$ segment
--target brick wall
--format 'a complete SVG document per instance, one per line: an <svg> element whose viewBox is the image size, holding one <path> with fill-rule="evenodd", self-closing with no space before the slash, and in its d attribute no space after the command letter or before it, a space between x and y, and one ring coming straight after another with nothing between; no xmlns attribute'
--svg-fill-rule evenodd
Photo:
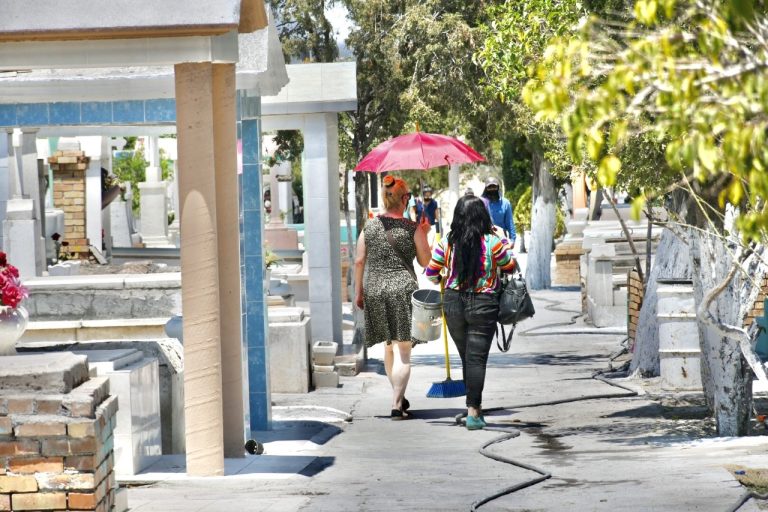
<svg viewBox="0 0 768 512"><path fill-rule="evenodd" d="M583 252L581 239L571 242L563 242L558 244L554 252L556 265L553 283L560 285L580 285L580 258Z"/></svg>
<svg viewBox="0 0 768 512"><path fill-rule="evenodd" d="M765 315L764 306L764 302L768 294L768 275L766 275L763 281L762 288L752 309L745 318L744 323L744 328L749 328L753 323L756 317L761 317Z"/></svg>
<svg viewBox="0 0 768 512"><path fill-rule="evenodd" d="M87 259L89 255L89 242L86 236L86 208L85 173L90 160L82 151L70 150L66 151L57 151L48 160L54 176L53 191L54 207L64 211L65 227L65 232L60 234L63 240L69 243L67 250L72 258Z"/></svg>
<svg viewBox="0 0 768 512"><path fill-rule="evenodd" d="M114 471L113 438L117 407L117 397L109 395L108 380L103 377L88 380L66 394L20 393L16 391L0 391L0 511L74 510L107 512L113 510L116 486Z"/></svg>
<svg viewBox="0 0 768 512"><path fill-rule="evenodd" d="M644 291L643 284L636 270L632 269L628 274L628 331L629 345L630 349L634 346L640 314L644 296Z"/></svg>

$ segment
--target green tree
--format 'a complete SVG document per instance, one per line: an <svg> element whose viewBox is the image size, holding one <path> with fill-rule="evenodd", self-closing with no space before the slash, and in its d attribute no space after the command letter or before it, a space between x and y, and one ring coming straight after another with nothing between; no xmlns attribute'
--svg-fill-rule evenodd
<svg viewBox="0 0 768 512"><path fill-rule="evenodd" d="M346 42L354 54L357 62L358 98L357 110L349 115L343 144L347 145L347 165L352 167L378 143L409 130L414 130L418 121L423 131L466 136L469 143L482 152L490 144L493 133L490 129L498 109L497 103L480 85L482 70L471 58L479 43L479 26L484 19L487 2L368 0L342 0L355 26ZM362 228L367 218L369 174L359 172L355 177L358 228ZM425 172L421 177L434 186L442 181L445 170Z"/></svg>
<svg viewBox="0 0 768 512"><path fill-rule="evenodd" d="M687 201L678 219L687 230L704 361L703 370L705 389L721 435L744 435L749 427L752 374L746 361L755 363L748 347L748 334L738 326L766 270L762 261L768 217L764 199L768 193L766 136L768 127L768 22L764 0L710 1L636 0L632 20L593 20L575 37L556 41L549 47L534 79L526 87L524 96L540 118L561 120L573 158L587 157L597 165L597 177L605 187L621 183L623 167L628 163L624 150L639 135L663 147L666 164L654 179L641 181L647 195L664 193L672 181L685 192ZM732 248L739 240L753 244L746 248L749 258ZM736 213L736 222L730 222L724 214L729 207ZM642 197L635 202L636 212L642 207Z"/></svg>
<svg viewBox="0 0 768 512"><path fill-rule="evenodd" d="M283 52L287 62L332 62L337 59L339 52L332 25L326 16L326 9L333 6L336 0L270 0L269 3L276 15L276 25L283 48Z"/></svg>
<svg viewBox="0 0 768 512"><path fill-rule="evenodd" d="M143 151L133 151L131 152L124 152L117 158L113 159L113 172L121 183L130 182L132 194L132 209L134 214L138 214L140 207L140 190L137 184L146 180L146 169L150 163L145 160Z"/></svg>
<svg viewBox="0 0 768 512"><path fill-rule="evenodd" d="M531 67L542 58L546 44L550 38L570 33L578 20L586 11L577 0L536 0L523 2L507 2L490 5L487 10L488 21L483 32L484 38L482 46L476 53L475 59L487 73L486 85L508 108L507 125L513 136L526 141L531 157L531 170L533 190L532 239L529 244L527 282L532 289L548 288L551 283L550 262L556 219L557 196L554 175L565 177L569 175L572 163L565 150L565 146L558 128L554 123L540 123L521 100L521 93Z"/></svg>

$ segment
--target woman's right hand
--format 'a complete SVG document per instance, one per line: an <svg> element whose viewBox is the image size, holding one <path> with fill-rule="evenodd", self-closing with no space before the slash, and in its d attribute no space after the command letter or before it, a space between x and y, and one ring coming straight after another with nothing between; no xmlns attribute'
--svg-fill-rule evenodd
<svg viewBox="0 0 768 512"><path fill-rule="evenodd" d="M418 228L424 232L425 234L429 234L431 227L431 226L426 216L422 216L421 220L418 226Z"/></svg>
<svg viewBox="0 0 768 512"><path fill-rule="evenodd" d="M358 308L360 309L364 309L364 296L362 292L357 292L356 297L355 303Z"/></svg>

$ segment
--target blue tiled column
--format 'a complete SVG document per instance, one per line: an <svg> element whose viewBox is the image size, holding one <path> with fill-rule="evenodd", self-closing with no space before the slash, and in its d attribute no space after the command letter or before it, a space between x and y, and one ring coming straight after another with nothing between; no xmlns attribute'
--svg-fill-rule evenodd
<svg viewBox="0 0 768 512"><path fill-rule="evenodd" d="M269 378L267 334L268 330L265 292L263 282L265 275L263 244L262 181L260 154L261 123L260 118L260 98L241 96L240 104L242 148L243 160L241 210L241 254L243 282L244 323L243 330L247 353L249 396L250 426L252 431L270 429L271 411Z"/></svg>

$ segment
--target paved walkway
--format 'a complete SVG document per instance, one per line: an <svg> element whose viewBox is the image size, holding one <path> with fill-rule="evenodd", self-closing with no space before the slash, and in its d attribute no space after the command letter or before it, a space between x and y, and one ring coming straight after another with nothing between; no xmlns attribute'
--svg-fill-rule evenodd
<svg viewBox="0 0 768 512"><path fill-rule="evenodd" d="M552 406L522 408L526 404L596 394L619 394L623 391L591 378L595 371L608 368L609 355L617 350L623 337L568 324L579 308L578 291L548 291L535 293L537 316L519 327L509 353L491 352L484 405L506 409L486 416L493 427L521 429L521 436L490 447L491 451L552 472L552 479L483 505L479 511L725 511L744 491L725 467L733 463L755 468L767 467L768 436L739 439L700 438L712 434L712 423L702 419L701 399L657 394L654 382L623 381L646 394L637 397L590 400ZM397 422L389 420L390 388L381 368L382 349L370 349L368 369L356 377L342 378L342 386L303 395L274 395L275 430L254 435L266 444L266 454L228 463L228 477L194 480L180 474L161 483L128 489L129 505L138 512L359 511L428 511L469 510L473 502L498 490L535 477L532 472L488 459L477 452L480 447L501 434L488 431L468 431L454 423L453 417L464 410L463 398L433 399L424 397L432 382L444 380L440 340L415 348L409 396L415 419ZM740 510L758 510L753 502ZM461 366L453 349L455 367Z"/></svg>

